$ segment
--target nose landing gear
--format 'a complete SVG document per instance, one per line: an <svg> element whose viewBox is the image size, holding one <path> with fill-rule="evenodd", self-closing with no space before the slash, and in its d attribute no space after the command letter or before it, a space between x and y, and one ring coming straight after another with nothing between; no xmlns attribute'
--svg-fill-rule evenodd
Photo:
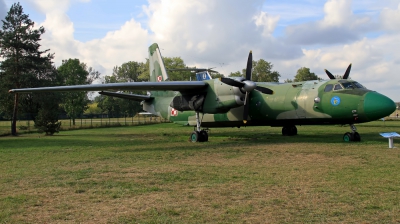
<svg viewBox="0 0 400 224"><path fill-rule="evenodd" d="M347 132L343 135L343 139L345 142L349 142L354 141L359 142L361 139L360 135L357 131L357 129L354 124L350 124L351 132Z"/></svg>

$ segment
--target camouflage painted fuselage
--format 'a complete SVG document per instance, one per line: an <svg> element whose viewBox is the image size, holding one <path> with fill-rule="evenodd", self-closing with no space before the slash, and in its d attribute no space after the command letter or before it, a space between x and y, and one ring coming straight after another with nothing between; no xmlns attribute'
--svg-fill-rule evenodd
<svg viewBox="0 0 400 224"><path fill-rule="evenodd" d="M206 85L174 92L170 91L150 91L151 100L143 101L143 108L147 111L179 124L196 126L196 111L200 112L201 127L217 127L266 126L305 125L318 124L351 124L372 121L387 116L395 110L395 103L390 99L376 92L367 89L360 84L352 80L343 79L341 80L335 79L327 81L311 81L292 83L256 83L257 86L266 87L274 91L272 95L262 93L256 90L250 91L249 108L249 116L247 123L243 122L245 91L241 88L225 84L218 79L204 80L199 83ZM168 77L157 43L149 47L150 73L150 81L168 83ZM237 81L244 81L244 78L236 77ZM200 82L191 82L183 85L189 85Z"/></svg>
<svg viewBox="0 0 400 224"><path fill-rule="evenodd" d="M394 102L385 96L365 88L356 88L332 90L327 91L327 85L333 86L354 81L348 80L310 81L294 83L286 83L282 84L274 83L257 83L257 85L267 87L275 92L271 95L263 94L257 91L252 91L250 97L250 105L249 116L250 118L246 124L243 123L243 105L240 101L242 96L236 87L228 86L216 79L207 81L209 85L203 92L205 95L201 125L204 127L229 127L252 126L274 126L297 125L328 124L346 124L361 123L379 119L390 114L395 110L395 106ZM196 125L195 115L195 111L177 111L169 106L174 97L180 95L180 93L162 92L159 91L152 94L155 98L152 103L157 114L173 122L185 125Z"/></svg>

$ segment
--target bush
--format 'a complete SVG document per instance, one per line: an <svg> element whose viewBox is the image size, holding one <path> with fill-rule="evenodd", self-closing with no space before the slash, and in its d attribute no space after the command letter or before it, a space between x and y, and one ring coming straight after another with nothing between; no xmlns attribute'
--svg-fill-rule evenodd
<svg viewBox="0 0 400 224"><path fill-rule="evenodd" d="M58 113L56 109L56 111L48 110L41 109L38 114L35 120L35 126L38 130L39 133L46 133L46 135L52 135L59 132L61 126L61 122L58 121Z"/></svg>

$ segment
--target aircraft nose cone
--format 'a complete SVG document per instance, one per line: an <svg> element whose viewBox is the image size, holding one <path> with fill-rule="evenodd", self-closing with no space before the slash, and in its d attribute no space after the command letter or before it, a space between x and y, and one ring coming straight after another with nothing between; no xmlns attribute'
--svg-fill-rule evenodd
<svg viewBox="0 0 400 224"><path fill-rule="evenodd" d="M383 95L376 92L369 92L365 95L364 102L364 112L367 117L370 121L379 119L389 115L396 109L396 104L389 98Z"/></svg>

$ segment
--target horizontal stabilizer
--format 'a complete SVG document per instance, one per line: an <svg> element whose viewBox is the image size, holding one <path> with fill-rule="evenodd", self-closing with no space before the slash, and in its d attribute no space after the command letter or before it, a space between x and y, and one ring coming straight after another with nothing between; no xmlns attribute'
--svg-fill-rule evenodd
<svg viewBox="0 0 400 224"><path fill-rule="evenodd" d="M137 101L141 101L146 100L153 99L153 97L146 95L128 94L112 92L102 91L98 94L109 96L120 98L133 100Z"/></svg>

